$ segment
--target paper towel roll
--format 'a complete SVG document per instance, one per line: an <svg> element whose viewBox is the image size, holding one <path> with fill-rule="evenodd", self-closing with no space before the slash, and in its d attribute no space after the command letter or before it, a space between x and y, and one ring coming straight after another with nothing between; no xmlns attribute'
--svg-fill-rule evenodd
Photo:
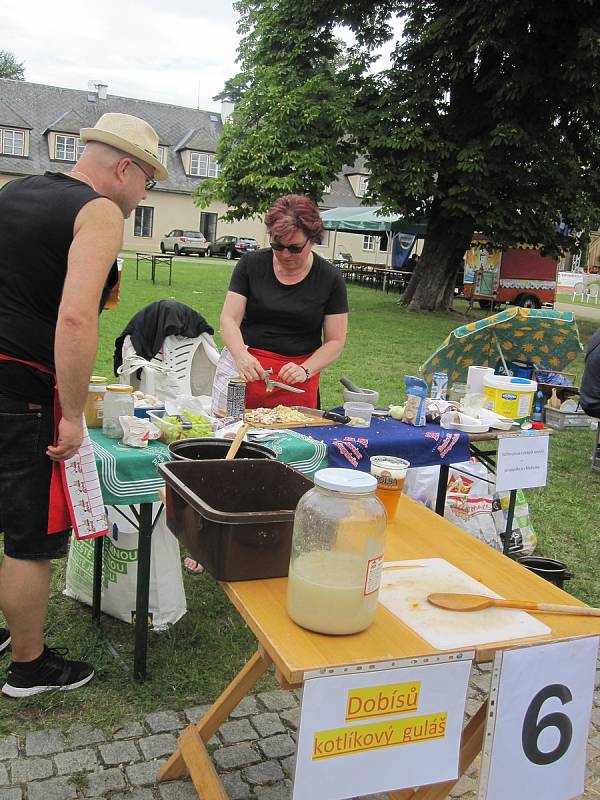
<svg viewBox="0 0 600 800"><path fill-rule="evenodd" d="M467 387L467 393L474 394L483 393L483 386L484 376L489 374L493 375L494 371L491 367L471 366L468 368Z"/></svg>

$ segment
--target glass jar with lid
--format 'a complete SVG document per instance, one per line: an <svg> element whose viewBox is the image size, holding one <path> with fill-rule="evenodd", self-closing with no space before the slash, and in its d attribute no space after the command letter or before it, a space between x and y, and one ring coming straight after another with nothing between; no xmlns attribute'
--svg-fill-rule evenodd
<svg viewBox="0 0 600 800"><path fill-rule="evenodd" d="M301 498L295 514L291 557L288 578L287 610L290 617L301 626L317 632L329 634L351 634L365 629L372 623L377 604L383 564L386 523L385 509L374 493L378 482L370 474L349 469L328 468L318 471L314 477L315 486Z"/></svg>
<svg viewBox="0 0 600 800"><path fill-rule="evenodd" d="M111 384L106 387L103 412L102 430L103 434L109 438L120 439L123 435L123 430L119 421L119 416L132 416L134 412L133 386L121 384Z"/></svg>
<svg viewBox="0 0 600 800"><path fill-rule="evenodd" d="M97 376L91 375L89 383L88 394L84 410L84 414L88 428L102 428L104 397L108 380L102 376Z"/></svg>

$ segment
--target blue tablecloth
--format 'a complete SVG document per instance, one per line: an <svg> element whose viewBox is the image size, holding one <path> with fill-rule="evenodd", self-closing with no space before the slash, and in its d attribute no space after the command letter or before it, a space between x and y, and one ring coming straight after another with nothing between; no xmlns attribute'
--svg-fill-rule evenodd
<svg viewBox="0 0 600 800"><path fill-rule="evenodd" d="M467 434L443 429L438 425L431 424L421 427L415 427L390 418L372 417L370 428L359 428L346 425L327 425L298 429L327 445L329 467L354 468L368 472L370 468L369 457L375 455L390 455L405 458L414 467L456 463L469 460L469 440Z"/></svg>

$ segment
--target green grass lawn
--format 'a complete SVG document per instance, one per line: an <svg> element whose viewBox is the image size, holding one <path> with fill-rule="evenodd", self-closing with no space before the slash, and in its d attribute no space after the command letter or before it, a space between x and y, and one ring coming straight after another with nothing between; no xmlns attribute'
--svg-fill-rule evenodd
<svg viewBox="0 0 600 800"><path fill-rule="evenodd" d="M65 728L78 721L107 728L129 718L138 719L150 711L165 708L177 709L211 701L223 689L256 647L255 640L214 581L208 577L196 578L184 576L189 613L167 632L149 634L148 681L140 686L130 679L134 632L130 626L104 616L103 627L121 660L115 659L91 622L89 608L63 596L65 564L54 564L47 639L51 646L67 646L74 655L87 657L96 666L97 678L83 691L46 695L26 701L0 703L0 734L43 727ZM360 287L349 286L350 328L347 345L341 359L322 376L322 406L336 406L343 400L339 376L345 374L361 385L379 389L381 404L402 401L404 374L416 374L417 368L452 329L465 321L466 302L458 300L453 313L420 315L407 312L397 304L398 296ZM589 471L593 431L558 432L552 439L548 487L527 493L533 521L539 538L538 553L564 560L575 577L565 588L590 604L600 605L597 504L600 476ZM147 303L169 297L193 306L216 328L232 265L228 261L192 258L173 262L173 286L167 286L167 271L159 266L157 284L152 286L147 265L135 281L135 260L128 258L124 266L120 306L102 315L100 345L95 373L111 377L114 340L134 313ZM597 325L583 320L579 325L582 341L586 344ZM580 375L582 358L574 366Z"/></svg>

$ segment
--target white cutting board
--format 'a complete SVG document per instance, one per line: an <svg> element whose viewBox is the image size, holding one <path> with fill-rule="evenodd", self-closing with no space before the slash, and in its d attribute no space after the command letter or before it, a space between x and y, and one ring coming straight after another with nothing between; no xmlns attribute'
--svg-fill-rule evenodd
<svg viewBox="0 0 600 800"><path fill-rule="evenodd" d="M551 633L550 628L522 610L491 608L478 611L464 612L450 611L434 606L427 601L427 596L434 592L453 592L478 594L496 598L501 596L443 559L434 558L411 561L386 562L384 566L379 602L436 649L444 650L531 637L544 636ZM398 570L392 567L405 567Z"/></svg>

